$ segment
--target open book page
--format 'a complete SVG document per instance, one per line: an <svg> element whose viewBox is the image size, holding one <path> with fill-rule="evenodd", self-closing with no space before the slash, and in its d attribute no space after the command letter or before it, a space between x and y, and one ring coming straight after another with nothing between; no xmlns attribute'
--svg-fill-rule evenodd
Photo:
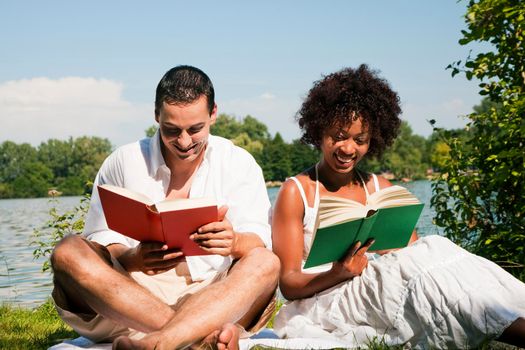
<svg viewBox="0 0 525 350"><path fill-rule="evenodd" d="M404 187L395 185L385 188L370 195L368 199L368 203L364 205L354 200L332 196L321 197L320 201L318 217L318 227L321 228L366 217L370 210L376 210L380 208L388 208L421 203L418 199Z"/></svg>
<svg viewBox="0 0 525 350"><path fill-rule="evenodd" d="M122 196L145 204L151 210L155 212L161 212L177 210L181 210L211 206L216 206L216 200L209 198L183 198L166 200L156 203L146 196L140 193L128 189L107 184L99 186L107 190Z"/></svg>
<svg viewBox="0 0 525 350"><path fill-rule="evenodd" d="M386 208L414 204L419 204L420 202L416 197L405 188L401 186L395 185L393 186L387 187L370 195L368 199L368 206L373 209Z"/></svg>
<svg viewBox="0 0 525 350"><path fill-rule="evenodd" d="M145 205L150 206L154 204L154 203L151 199L144 195L140 193L124 188L106 184L98 186L107 190L128 198L132 199L145 204Z"/></svg>

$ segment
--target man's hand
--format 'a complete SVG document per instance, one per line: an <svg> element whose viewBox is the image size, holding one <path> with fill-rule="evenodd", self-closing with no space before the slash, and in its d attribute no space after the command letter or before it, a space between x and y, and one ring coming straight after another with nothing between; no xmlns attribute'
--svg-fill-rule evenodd
<svg viewBox="0 0 525 350"><path fill-rule="evenodd" d="M346 279L350 279L357 276L361 275L363 271L368 265L368 260L365 254L370 246L373 244L374 240L368 240L365 245L361 246L361 242L358 242L351 247L348 251L345 257L339 261L334 262L332 268L332 272L338 274L343 275Z"/></svg>
<svg viewBox="0 0 525 350"><path fill-rule="evenodd" d="M228 210L228 206L221 206L218 211L219 221L207 224L200 227L196 233L189 237L196 242L202 249L211 253L223 256L227 256L231 255L236 256L237 251L238 235L233 229L231 223L225 217Z"/></svg>
<svg viewBox="0 0 525 350"><path fill-rule="evenodd" d="M167 271L174 267L184 259L180 250L176 249L168 249L166 244L158 242L147 242L145 243L141 243L134 248L126 249L118 258L119 262L123 265L126 270L130 272L135 271L141 271L146 274L152 275Z"/></svg>

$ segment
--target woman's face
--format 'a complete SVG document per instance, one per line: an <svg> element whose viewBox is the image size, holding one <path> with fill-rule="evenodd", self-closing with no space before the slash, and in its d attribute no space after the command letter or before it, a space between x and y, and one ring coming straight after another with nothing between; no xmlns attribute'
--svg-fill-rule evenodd
<svg viewBox="0 0 525 350"><path fill-rule="evenodd" d="M368 151L370 143L370 136L367 128L363 126L361 118L356 118L351 125L341 126L334 126L326 130L323 134L320 147L322 154L324 163L337 173L347 173L351 172L362 158Z"/></svg>

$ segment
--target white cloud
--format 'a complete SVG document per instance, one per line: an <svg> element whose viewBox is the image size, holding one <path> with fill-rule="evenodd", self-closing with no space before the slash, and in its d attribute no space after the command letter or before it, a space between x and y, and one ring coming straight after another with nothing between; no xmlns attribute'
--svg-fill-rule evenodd
<svg viewBox="0 0 525 350"><path fill-rule="evenodd" d="M78 77L66 77L58 79L51 79L43 77L30 79L11 81L0 84L0 142L10 140L18 143L27 142L36 145L51 138L66 139L71 136L76 137L84 135L106 137L116 146L133 141L144 136L144 129L154 123L153 116L153 106L147 106L132 103L123 99L122 95L123 87L121 83L110 80Z"/></svg>
<svg viewBox="0 0 525 350"><path fill-rule="evenodd" d="M276 96L268 92L264 93L260 96L261 98L266 100L275 99Z"/></svg>

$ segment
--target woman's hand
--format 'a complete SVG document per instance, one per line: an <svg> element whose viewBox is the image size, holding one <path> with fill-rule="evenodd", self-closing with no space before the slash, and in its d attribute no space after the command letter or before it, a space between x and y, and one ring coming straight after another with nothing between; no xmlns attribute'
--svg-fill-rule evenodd
<svg viewBox="0 0 525 350"><path fill-rule="evenodd" d="M193 240L204 250L213 254L217 254L223 256L227 256L231 255L236 256L238 242L238 234L233 229L232 225L228 219L226 219L226 215L228 208L227 206L221 206L218 211L219 221L207 224L199 228L197 232L189 237Z"/></svg>
<svg viewBox="0 0 525 350"><path fill-rule="evenodd" d="M365 245L361 246L361 242L358 242L351 247L344 258L340 260L333 263L332 268L332 273L335 273L336 275L343 276L345 280L361 275L363 271L368 265L368 260L365 254L369 248L374 242L373 240L368 240Z"/></svg>
<svg viewBox="0 0 525 350"><path fill-rule="evenodd" d="M142 242L138 246L126 250L119 255L118 260L128 272L137 271L141 271L146 274L153 275L167 271L173 268L179 263L184 260L183 253L177 249L169 249L166 244L158 242Z"/></svg>

